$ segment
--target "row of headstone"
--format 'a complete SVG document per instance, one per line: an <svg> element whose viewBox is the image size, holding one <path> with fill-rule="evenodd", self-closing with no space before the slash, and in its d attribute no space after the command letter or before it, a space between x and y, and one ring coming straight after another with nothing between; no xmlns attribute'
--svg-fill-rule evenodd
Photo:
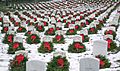
<svg viewBox="0 0 120 71"><path fill-rule="evenodd" d="M95 58L81 58L79 62L80 66L79 67L79 71L99 71L99 66L100 68L99 63L99 59ZM26 71L46 71L47 67L46 69L46 62L45 62L38 60L29 60L31 61L27 61L26 66Z"/></svg>

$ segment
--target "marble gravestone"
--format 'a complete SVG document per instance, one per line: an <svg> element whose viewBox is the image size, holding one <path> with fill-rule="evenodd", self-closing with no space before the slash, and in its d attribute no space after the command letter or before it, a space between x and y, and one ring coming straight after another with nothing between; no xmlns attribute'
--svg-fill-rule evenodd
<svg viewBox="0 0 120 71"><path fill-rule="evenodd" d="M96 58L81 58L80 61L80 71L99 71L99 60Z"/></svg>
<svg viewBox="0 0 120 71"><path fill-rule="evenodd" d="M112 39L113 41L113 35L107 34L106 36L105 34L103 38L106 40L108 38Z"/></svg>
<svg viewBox="0 0 120 71"><path fill-rule="evenodd" d="M46 71L46 64L44 62L37 60L30 60L32 61L27 61L26 66L26 71Z"/></svg>
<svg viewBox="0 0 120 71"><path fill-rule="evenodd" d="M73 41L76 42L82 42L82 36L77 36L77 34L74 38L73 36Z"/></svg>
<svg viewBox="0 0 120 71"><path fill-rule="evenodd" d="M88 30L87 29L83 29L79 31L81 32L79 34L89 35L88 34Z"/></svg>
<svg viewBox="0 0 120 71"><path fill-rule="evenodd" d="M95 40L93 43L93 55L95 56L100 55L107 56L107 48L108 44L107 41L103 40Z"/></svg>

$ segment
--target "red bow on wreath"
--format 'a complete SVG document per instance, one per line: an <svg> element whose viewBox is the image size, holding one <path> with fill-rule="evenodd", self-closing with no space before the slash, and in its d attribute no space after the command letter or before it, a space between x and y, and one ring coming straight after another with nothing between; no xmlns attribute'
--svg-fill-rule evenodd
<svg viewBox="0 0 120 71"><path fill-rule="evenodd" d="M82 41L84 41L85 37L84 39L84 34L80 34L81 37L82 35Z"/></svg>
<svg viewBox="0 0 120 71"><path fill-rule="evenodd" d="M67 24L67 28L69 26L70 22L68 22Z"/></svg>
<svg viewBox="0 0 120 71"><path fill-rule="evenodd" d="M103 67L104 67L105 63L104 61L100 60L100 66Z"/></svg>
<svg viewBox="0 0 120 71"><path fill-rule="evenodd" d="M16 49L19 47L19 43L17 42L13 44L13 48Z"/></svg>
<svg viewBox="0 0 120 71"><path fill-rule="evenodd" d="M81 23L81 27L85 26L84 25L84 23Z"/></svg>
<svg viewBox="0 0 120 71"><path fill-rule="evenodd" d="M83 46L81 46L80 43L75 43L74 46L76 49L81 49L85 47Z"/></svg>
<svg viewBox="0 0 120 71"><path fill-rule="evenodd" d="M112 39L108 38L107 40L108 44L108 48L110 48L110 44L112 43Z"/></svg>
<svg viewBox="0 0 120 71"><path fill-rule="evenodd" d="M10 18L10 21L14 21L14 18Z"/></svg>
<svg viewBox="0 0 120 71"><path fill-rule="evenodd" d="M29 36L31 33L31 31L28 31Z"/></svg>
<svg viewBox="0 0 120 71"><path fill-rule="evenodd" d="M64 65L64 60L61 58L57 60L57 64L61 67L65 66Z"/></svg>
<svg viewBox="0 0 120 71"><path fill-rule="evenodd" d="M37 18L34 18L34 21L37 21Z"/></svg>
<svg viewBox="0 0 120 71"><path fill-rule="evenodd" d="M24 59L24 55L21 54L17 56L16 55L16 59L19 65Z"/></svg>
<svg viewBox="0 0 120 71"><path fill-rule="evenodd" d="M98 57L97 57L100 61L100 67L104 67L105 63L105 62Z"/></svg>
<svg viewBox="0 0 120 71"><path fill-rule="evenodd" d="M57 35L56 38L57 41L60 41L62 37L60 36L62 35Z"/></svg>
<svg viewBox="0 0 120 71"><path fill-rule="evenodd" d="M50 43L48 42L44 42L44 47L48 49L50 51L51 50Z"/></svg>
<svg viewBox="0 0 120 71"><path fill-rule="evenodd" d="M86 25L89 25L89 23L90 22L86 21Z"/></svg>
<svg viewBox="0 0 120 71"><path fill-rule="evenodd" d="M54 30L53 28L50 28L48 32L48 34L52 34Z"/></svg>
<svg viewBox="0 0 120 71"><path fill-rule="evenodd" d="M38 26L38 29L41 30L42 30L42 26Z"/></svg>
<svg viewBox="0 0 120 71"><path fill-rule="evenodd" d="M44 26L48 25L47 24L47 22L43 22Z"/></svg>
<svg viewBox="0 0 120 71"><path fill-rule="evenodd" d="M22 27L19 27L18 30L21 31L22 31Z"/></svg>
<svg viewBox="0 0 120 71"><path fill-rule="evenodd" d="M80 16L80 19L84 18L82 17L84 16Z"/></svg>
<svg viewBox="0 0 120 71"><path fill-rule="evenodd" d="M15 22L15 25L18 26L19 24L19 22Z"/></svg>
<svg viewBox="0 0 120 71"><path fill-rule="evenodd" d="M64 20L64 23L66 23L66 20Z"/></svg>
<svg viewBox="0 0 120 71"><path fill-rule="evenodd" d="M111 30L107 31L106 30L106 34L112 34L114 32Z"/></svg>
<svg viewBox="0 0 120 71"><path fill-rule="evenodd" d="M74 29L70 29L72 30L69 30L69 33L74 33Z"/></svg>
<svg viewBox="0 0 120 71"><path fill-rule="evenodd" d="M2 17L0 17L0 21L2 21Z"/></svg>
<svg viewBox="0 0 120 71"><path fill-rule="evenodd" d="M8 41L11 42L12 42L12 40L13 36L11 35L8 36Z"/></svg>
<svg viewBox="0 0 120 71"><path fill-rule="evenodd" d="M90 28L90 31L93 32L94 32L95 28Z"/></svg>
<svg viewBox="0 0 120 71"><path fill-rule="evenodd" d="M8 27L4 27L4 32L7 32L8 31Z"/></svg>
<svg viewBox="0 0 120 71"><path fill-rule="evenodd" d="M76 24L75 29L78 29L80 27L77 25Z"/></svg>
<svg viewBox="0 0 120 71"><path fill-rule="evenodd" d="M31 39L33 42L36 38L36 36L34 35L33 36L32 34Z"/></svg>

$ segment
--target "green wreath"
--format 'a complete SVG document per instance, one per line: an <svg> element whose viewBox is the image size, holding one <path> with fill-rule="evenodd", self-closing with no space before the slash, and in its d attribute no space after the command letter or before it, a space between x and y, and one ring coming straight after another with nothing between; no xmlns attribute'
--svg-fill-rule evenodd
<svg viewBox="0 0 120 71"><path fill-rule="evenodd" d="M28 61L27 57L24 57L24 59L19 65L18 62L15 58L17 57L14 58L14 59L10 61L9 70L10 71L26 71L26 62Z"/></svg>
<svg viewBox="0 0 120 71"><path fill-rule="evenodd" d="M66 35L73 35L77 34L77 31L74 29L69 29L68 31L67 29ZM71 30L74 32L70 33L70 31Z"/></svg>
<svg viewBox="0 0 120 71"><path fill-rule="evenodd" d="M4 38L3 43L8 44L13 43L14 37L13 39L14 35L12 34L6 34ZM12 37L11 41L8 41L8 37L11 36Z"/></svg>
<svg viewBox="0 0 120 71"><path fill-rule="evenodd" d="M15 54L15 52L21 50L25 50L25 48L24 48L22 43L16 42L10 44L9 45L8 54ZM20 44L18 45L20 46L16 46L18 48L15 48L15 44L16 43Z"/></svg>
<svg viewBox="0 0 120 71"><path fill-rule="evenodd" d="M66 58L67 57L56 56L58 57L53 57L53 60L52 61L48 63L47 70L45 71L69 71L69 66L70 64ZM64 62L64 63L63 67L61 67L59 66L57 60L58 62L58 58L59 59L62 58Z"/></svg>
<svg viewBox="0 0 120 71"><path fill-rule="evenodd" d="M43 34L47 35L51 35L51 36L55 35L55 28L52 32L52 33L49 34L50 30L49 29Z"/></svg>
<svg viewBox="0 0 120 71"><path fill-rule="evenodd" d="M97 32L98 30L94 27L90 28L89 27L88 34L97 34ZM89 30L93 28L94 30L93 31Z"/></svg>
<svg viewBox="0 0 120 71"><path fill-rule="evenodd" d="M109 68L110 68L111 64L109 60L104 56L100 55L99 55L95 57L99 59L100 59L100 69Z"/></svg>
<svg viewBox="0 0 120 71"><path fill-rule="evenodd" d="M30 34L32 35L28 36L26 40L28 44L36 44L40 43L40 39L39 36L38 36L35 34ZM37 37L34 39L34 40L30 38L33 36Z"/></svg>
<svg viewBox="0 0 120 71"><path fill-rule="evenodd" d="M52 42L48 42L50 45L50 49L52 50L48 50L48 49L44 47L44 43L46 42L42 42L40 47L38 48L38 52L41 53L51 53L53 51L53 47L54 47Z"/></svg>
<svg viewBox="0 0 120 71"><path fill-rule="evenodd" d="M17 30L18 33L26 32L26 28L25 27L19 27ZM22 30L19 29L21 28Z"/></svg>
<svg viewBox="0 0 120 71"><path fill-rule="evenodd" d="M70 44L68 50L68 52L73 53L81 53L86 51L86 49L85 45L80 42L73 42L73 44ZM84 48L76 48L75 45L77 43L81 46Z"/></svg>
<svg viewBox="0 0 120 71"><path fill-rule="evenodd" d="M64 39L63 35L58 35L62 37L61 38L59 41L56 39L56 36L58 36L57 34L54 39L53 37L53 42L56 43L60 43L58 44L65 43L65 39L64 41L65 37Z"/></svg>
<svg viewBox="0 0 120 71"><path fill-rule="evenodd" d="M36 30L40 32L42 32L46 29L42 26L40 27L43 29L39 29L39 26L36 26Z"/></svg>

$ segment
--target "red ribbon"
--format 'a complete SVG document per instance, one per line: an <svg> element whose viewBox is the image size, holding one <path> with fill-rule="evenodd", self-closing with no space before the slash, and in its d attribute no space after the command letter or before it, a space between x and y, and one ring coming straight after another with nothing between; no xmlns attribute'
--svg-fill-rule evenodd
<svg viewBox="0 0 120 71"><path fill-rule="evenodd" d="M32 35L31 38L33 42L36 38L36 35Z"/></svg>
<svg viewBox="0 0 120 71"><path fill-rule="evenodd" d="M82 21L81 26L84 27L84 23Z"/></svg>
<svg viewBox="0 0 120 71"><path fill-rule="evenodd" d="M48 25L47 24L47 22L43 22L44 26Z"/></svg>
<svg viewBox="0 0 120 71"><path fill-rule="evenodd" d="M13 36L11 35L8 36L8 41L11 42L12 42L12 40Z"/></svg>
<svg viewBox="0 0 120 71"><path fill-rule="evenodd" d="M70 23L70 22L68 22L67 25L68 28Z"/></svg>
<svg viewBox="0 0 120 71"><path fill-rule="evenodd" d="M61 58L57 60L57 64L61 67L65 66L64 65L64 60Z"/></svg>
<svg viewBox="0 0 120 71"><path fill-rule="evenodd" d="M4 32L7 32L8 31L8 27L4 27Z"/></svg>
<svg viewBox="0 0 120 71"><path fill-rule="evenodd" d="M2 17L0 17L0 21L2 21Z"/></svg>
<svg viewBox="0 0 120 71"><path fill-rule="evenodd" d="M82 35L82 41L84 41L85 37L84 39L84 34L80 34L81 37Z"/></svg>
<svg viewBox="0 0 120 71"><path fill-rule="evenodd" d="M19 31L23 31L21 30L24 28L20 27L18 29Z"/></svg>
<svg viewBox="0 0 120 71"><path fill-rule="evenodd" d="M15 22L15 25L18 26L19 24L19 22Z"/></svg>
<svg viewBox="0 0 120 71"><path fill-rule="evenodd" d="M16 49L19 47L19 43L17 42L13 44L13 48Z"/></svg>
<svg viewBox="0 0 120 71"><path fill-rule="evenodd" d="M105 32L107 33L105 34L111 34L112 36L113 32L114 31L110 30Z"/></svg>
<svg viewBox="0 0 120 71"><path fill-rule="evenodd" d="M34 18L34 21L37 21L37 18Z"/></svg>
<svg viewBox="0 0 120 71"><path fill-rule="evenodd" d="M101 60L100 61L100 65L102 68L105 64L105 62Z"/></svg>
<svg viewBox="0 0 120 71"><path fill-rule="evenodd" d="M57 41L60 41L62 37L60 36L62 35L57 35L56 38Z"/></svg>
<svg viewBox="0 0 120 71"><path fill-rule="evenodd" d="M74 33L74 31L75 30L71 29L70 28L69 33Z"/></svg>
<svg viewBox="0 0 120 71"><path fill-rule="evenodd" d="M107 40L108 44L108 48L110 48L110 43L111 45L112 41L109 37Z"/></svg>
<svg viewBox="0 0 120 71"><path fill-rule="evenodd" d="M80 27L77 25L76 24L75 29L78 29Z"/></svg>
<svg viewBox="0 0 120 71"><path fill-rule="evenodd" d="M94 32L95 28L90 28L90 31L93 32Z"/></svg>
<svg viewBox="0 0 120 71"><path fill-rule="evenodd" d="M41 30L42 30L42 26L38 26L38 29Z"/></svg>
<svg viewBox="0 0 120 71"><path fill-rule="evenodd" d="M44 48L45 48L50 51L51 50L50 43L48 42L44 42Z"/></svg>
<svg viewBox="0 0 120 71"><path fill-rule="evenodd" d="M24 59L24 55L21 54L17 56L16 55L16 59L19 65Z"/></svg>
<svg viewBox="0 0 120 71"><path fill-rule="evenodd" d="M83 46L81 46L80 43L75 43L74 46L76 49L81 49L85 47Z"/></svg>
<svg viewBox="0 0 120 71"><path fill-rule="evenodd" d="M89 23L90 22L86 21L86 25L89 25Z"/></svg>

